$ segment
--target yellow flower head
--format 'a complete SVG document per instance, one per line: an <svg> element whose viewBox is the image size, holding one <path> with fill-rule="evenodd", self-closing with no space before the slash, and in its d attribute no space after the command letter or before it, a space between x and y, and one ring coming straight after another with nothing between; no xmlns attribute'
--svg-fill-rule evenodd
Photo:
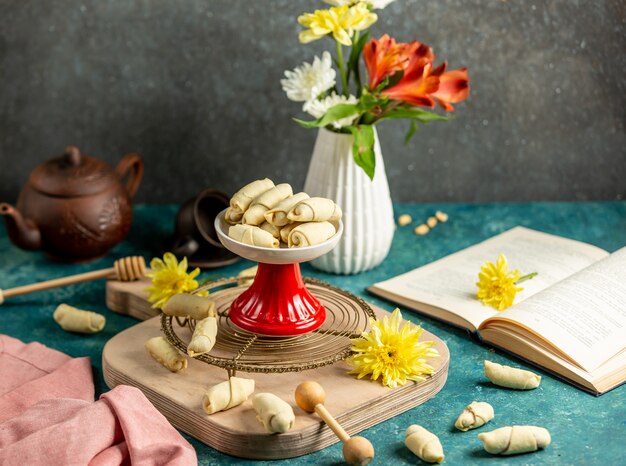
<svg viewBox="0 0 626 466"><path fill-rule="evenodd" d="M176 294L189 292L195 290L198 286L198 282L194 279L200 272L199 267L187 274L188 261L186 257L179 263L176 258L172 253L168 252L164 254L163 259L157 258L153 258L150 263L151 272L146 275L152 279L152 285L146 289L149 293L149 302L153 303L152 308L162 308L169 299ZM206 296L208 292L199 292L198 296Z"/></svg>
<svg viewBox="0 0 626 466"><path fill-rule="evenodd" d="M506 257L502 253L498 257L495 265L488 261L481 267L479 274L479 280L476 284L478 288L477 297L485 304L493 307L500 311L504 310L512 305L517 293L524 289L516 286L521 274L517 269L509 271Z"/></svg>
<svg viewBox="0 0 626 466"><path fill-rule="evenodd" d="M418 342L423 331L420 326L412 326L410 322L406 322L400 327L403 321L400 309L395 309L390 318L386 316L381 320L370 319L371 331L362 333L359 338L351 339L353 355L346 361L355 367L349 374L357 374L358 380L371 374L371 380L377 380L382 377L382 383L386 386L393 388L405 384L407 380L420 381L425 380L423 376L432 374L433 368L426 363L426 359L438 357L439 353L433 346L434 342L430 341Z"/></svg>
<svg viewBox="0 0 626 466"><path fill-rule="evenodd" d="M361 31L368 28L378 20L377 15L370 10L366 2L360 2L354 5L353 5L342 15L341 20L342 27L350 32L351 35L353 31Z"/></svg>
<svg viewBox="0 0 626 466"><path fill-rule="evenodd" d="M297 18L300 25L310 29L303 31L299 34L299 41L305 44L321 38L331 33L335 40L340 43L347 46L352 45L351 36L354 31L359 31L367 28L377 21L377 15L369 10L366 3L361 2L351 6L345 5L336 7L332 7L326 10L317 10L313 13L306 13Z"/></svg>

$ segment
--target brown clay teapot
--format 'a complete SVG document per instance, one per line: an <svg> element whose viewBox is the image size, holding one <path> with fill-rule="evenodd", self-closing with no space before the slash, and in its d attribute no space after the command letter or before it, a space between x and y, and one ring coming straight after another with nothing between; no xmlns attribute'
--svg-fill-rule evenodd
<svg viewBox="0 0 626 466"><path fill-rule="evenodd" d="M0 203L0 213L4 218L11 242L23 249L32 250L42 249L49 257L66 262L78 262L91 260L105 255L109 249L123 239L130 230L132 215L131 200L138 188L143 174L143 163L139 155L133 153L125 155L114 170L107 164L93 157L81 154L78 148L69 145L61 156L48 160L35 168L19 195L16 208L6 203ZM122 181L127 175L128 179L125 185Z"/></svg>

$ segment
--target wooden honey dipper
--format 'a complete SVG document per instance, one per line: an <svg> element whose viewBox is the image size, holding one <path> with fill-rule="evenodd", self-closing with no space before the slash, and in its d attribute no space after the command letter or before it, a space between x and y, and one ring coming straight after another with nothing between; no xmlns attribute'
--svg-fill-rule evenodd
<svg viewBox="0 0 626 466"><path fill-rule="evenodd" d="M343 443L343 454L346 464L362 466L369 464L374 456L374 449L371 443L365 438L360 436L350 437L346 432L324 406L326 395L324 390L321 385L313 381L305 381L297 386L295 393L295 399L298 406L305 411L309 413L316 412Z"/></svg>
<svg viewBox="0 0 626 466"><path fill-rule="evenodd" d="M133 281L142 278L146 273L146 266L144 258L140 256L130 256L119 259L114 262L114 267L74 275L4 290L0 290L0 304L3 304L5 298L26 294L47 289L69 285L82 282L111 277L123 281Z"/></svg>

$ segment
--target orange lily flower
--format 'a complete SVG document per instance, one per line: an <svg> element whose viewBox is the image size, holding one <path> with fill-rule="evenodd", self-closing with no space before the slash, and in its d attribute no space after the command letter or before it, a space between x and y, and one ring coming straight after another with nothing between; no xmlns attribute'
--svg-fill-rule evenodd
<svg viewBox="0 0 626 466"><path fill-rule="evenodd" d="M446 61L439 67L444 67L439 78L439 86L437 91L430 95L448 112L455 110L450 103L457 103L466 99L469 95L469 79L468 72L466 67L460 68L445 73Z"/></svg>
<svg viewBox="0 0 626 466"><path fill-rule="evenodd" d="M437 102L447 112L454 111L452 103L457 103L466 99L469 94L469 79L466 67L446 72L447 61L433 69L434 53L430 47L417 41L409 43L397 43L387 35L383 35L378 41L374 39L367 43L363 50L363 55L369 76L369 87L372 91L387 77L398 71L404 71L402 78L395 85L383 90L382 94L394 100L402 101L412 105L434 108Z"/></svg>
<svg viewBox="0 0 626 466"><path fill-rule="evenodd" d="M364 46L363 55L369 78L369 88L374 89L387 77L394 73L405 69L412 55L420 48L421 44L417 41L409 43L396 43L395 39L391 38L386 33L379 40L373 39Z"/></svg>
<svg viewBox="0 0 626 466"><path fill-rule="evenodd" d="M411 58L401 80L394 85L382 91L382 94L394 100L398 100L406 102L413 105L434 108L435 102L430 95L436 92L439 87L439 76L432 73L432 61L434 57L430 48L424 45L422 45Z"/></svg>

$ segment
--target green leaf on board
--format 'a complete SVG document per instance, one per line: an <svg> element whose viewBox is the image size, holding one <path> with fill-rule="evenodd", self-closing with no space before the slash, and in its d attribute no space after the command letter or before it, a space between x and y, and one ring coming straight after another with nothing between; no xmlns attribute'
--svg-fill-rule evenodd
<svg viewBox="0 0 626 466"><path fill-rule="evenodd" d="M352 147L353 157L356 164L363 169L370 179L373 179L375 171L375 163L374 142L375 144L374 130L372 125L360 125L356 126L348 126L347 128L352 134L354 138L354 142Z"/></svg>

